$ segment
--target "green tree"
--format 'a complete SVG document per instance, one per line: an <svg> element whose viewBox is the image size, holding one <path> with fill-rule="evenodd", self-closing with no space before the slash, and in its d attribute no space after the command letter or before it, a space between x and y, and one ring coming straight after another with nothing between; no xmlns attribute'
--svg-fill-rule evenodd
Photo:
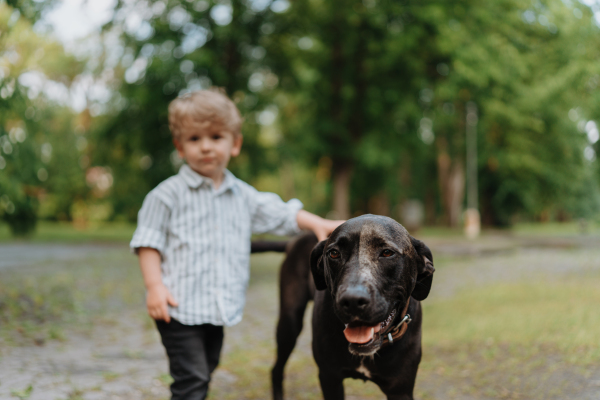
<svg viewBox="0 0 600 400"><path fill-rule="evenodd" d="M597 76L597 31L590 9L580 4L551 0L527 4L516 0L441 2L415 2L380 0L284 1L233 1L229 4L199 0L191 2L163 1L118 3L113 21L105 27L106 57L99 70L115 74L115 99L94 129L94 165L110 165L116 180L112 196L116 212L133 220L142 198L150 189L174 172L171 139L167 125L167 104L179 93L215 85L225 87L246 117L244 153L232 166L237 176L250 181L262 174L281 175L289 182L294 167L317 171L317 182L331 180L331 200L339 218L362 212L392 213L393 206L410 197L424 200L430 223L442 220L454 227L459 223L464 202L466 104L473 101L480 111L478 128L480 192L484 222L495 225L507 225L514 217L535 218L564 213L576 216L594 209L597 199L597 163L583 159L585 146L598 146L578 132L572 108L585 123L596 117L597 94L589 85ZM257 123L279 113L277 124L266 128Z"/></svg>
<svg viewBox="0 0 600 400"><path fill-rule="evenodd" d="M579 41L591 43L598 29L592 22L590 10L582 8L586 23L578 19L572 8L559 1L550 1L529 5L511 1L489 3L484 7L455 7L453 18L443 29L439 48L450 56L450 74L436 87L438 114L443 114L443 103L452 102L459 118L442 121L438 129L442 140L436 139L439 155L447 148L446 142L455 144L450 157L460 165L464 146L464 100L474 100L481 110L480 132L480 168L483 218L489 224L506 225L515 214L534 216L560 210L574 195L574 191L582 182L587 166L583 161L583 148L585 144L581 136L576 134L574 124L568 124L568 112L580 94L579 88L589 75L590 59L582 56L572 44ZM441 172L443 158L438 155L438 167Z"/></svg>
<svg viewBox="0 0 600 400"><path fill-rule="evenodd" d="M294 2L290 11L279 18L278 30L267 40L268 60L281 78L282 90L292 96L283 113L288 141L301 148L311 161L324 157L332 159L334 207L343 217L350 213L350 198L364 200L353 207L364 212L378 207L369 206L369 198L385 190L388 202L398 201L404 191L425 199L431 213L436 213L435 204L440 204L445 221L453 226L458 224L464 200L465 104L471 100L479 106L480 171L485 221L491 224L505 224L517 213L533 216L571 200L587 167L582 160L584 142L567 123L567 115L581 86L589 77L593 57L583 56L573 42L593 43L597 27L592 23L590 10L582 6L576 10L560 1L537 3L532 6L516 1L440 3L365 2L339 0L331 2Z"/></svg>
<svg viewBox="0 0 600 400"><path fill-rule="evenodd" d="M244 179L256 176L259 171L274 167L277 154L259 142L259 126L256 122L255 113L265 106L267 97L277 83L275 78L261 62L265 52L259 43L265 17L270 11L254 3L234 0L227 4L218 4L200 0L195 2L155 1L145 3L118 2L114 18L104 29L104 35L108 39L121 30L116 47L112 42L106 44L106 61L100 68L112 71L123 83L116 86L115 107L99 119L95 132L95 153L92 162L97 165L111 165L115 183L111 197L117 213L125 215L131 220L135 220L141 201L147 192L176 171L178 166L168 126L167 111L169 102L181 93L213 86L223 87L237 103L246 119L243 127L244 141L244 154L233 161L231 167L234 173ZM141 18L134 25L128 17L134 13ZM260 153L262 157L255 157L250 163L247 155Z"/></svg>
<svg viewBox="0 0 600 400"><path fill-rule="evenodd" d="M385 188L393 194L397 194L398 174L388 172L395 168L400 157L414 149L414 136L407 134L413 128L419 70L424 66L419 44L425 33L421 26L407 29L405 19L413 18L411 12L401 5L390 2L338 0L329 2L294 2L289 11L274 19L277 27L274 33L264 39L273 70L281 77L282 91L290 96L290 100L283 108L282 116L288 143L312 163L322 158L331 159L333 195L333 207L339 217L348 217L351 211L351 198L355 199L354 208L366 212L369 200Z"/></svg>
<svg viewBox="0 0 600 400"><path fill-rule="evenodd" d="M52 134L55 105L42 93L44 84L51 82L65 88L79 70L80 66L73 58L66 55L59 44L41 37L32 31L31 22L21 17L21 12L5 4L0 4L0 50L2 54L0 63L0 213L15 235L26 235L34 229L37 218L38 199L44 195L46 182L49 178L47 163L51 160L48 139Z"/></svg>

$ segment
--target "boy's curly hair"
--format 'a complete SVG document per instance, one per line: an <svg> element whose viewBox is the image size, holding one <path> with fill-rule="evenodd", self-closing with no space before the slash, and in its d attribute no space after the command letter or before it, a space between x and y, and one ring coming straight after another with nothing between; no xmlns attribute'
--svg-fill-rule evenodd
<svg viewBox="0 0 600 400"><path fill-rule="evenodd" d="M235 135L241 135L241 127L243 120L239 111L234 103L227 96L223 88L213 87L209 89L191 92L178 97L170 103L168 110L169 127L174 138L176 139L181 135L182 129L182 122L191 117L195 122L202 124L205 129L225 130L230 132Z"/></svg>

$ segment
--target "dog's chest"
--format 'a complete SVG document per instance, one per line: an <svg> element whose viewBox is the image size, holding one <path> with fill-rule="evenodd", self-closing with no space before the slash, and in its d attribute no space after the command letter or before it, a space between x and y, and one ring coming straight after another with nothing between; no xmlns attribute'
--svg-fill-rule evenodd
<svg viewBox="0 0 600 400"><path fill-rule="evenodd" d="M384 372L387 370L393 370L394 368L390 366L386 368L378 363L371 357L361 357L359 361L358 365L354 364L353 368L349 370L351 376L355 379L370 380L383 378L389 376Z"/></svg>
<svg viewBox="0 0 600 400"><path fill-rule="evenodd" d="M360 366L355 370L359 373L365 376L366 378L370 379L371 377L371 373L367 367L361 362Z"/></svg>

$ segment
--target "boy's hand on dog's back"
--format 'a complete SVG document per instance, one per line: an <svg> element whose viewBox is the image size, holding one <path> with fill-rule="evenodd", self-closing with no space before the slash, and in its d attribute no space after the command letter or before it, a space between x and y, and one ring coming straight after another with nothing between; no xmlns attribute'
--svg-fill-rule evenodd
<svg viewBox="0 0 600 400"><path fill-rule="evenodd" d="M346 221L342 220L331 220L325 219L304 210L300 210L297 215L297 223L300 229L307 229L313 231L317 237L320 242L328 238L331 233L340 225Z"/></svg>
<svg viewBox="0 0 600 400"><path fill-rule="evenodd" d="M344 220L331 220L323 219L322 223L316 226L313 230L319 241L326 240L336 228L340 225L346 221Z"/></svg>
<svg viewBox="0 0 600 400"><path fill-rule="evenodd" d="M169 324L171 318L168 311L168 305L176 307L178 304L164 285L162 281L161 266L161 257L159 252L155 249L147 247L140 247L138 251L140 266L147 291L146 303L148 312L151 317L156 320L163 320Z"/></svg>

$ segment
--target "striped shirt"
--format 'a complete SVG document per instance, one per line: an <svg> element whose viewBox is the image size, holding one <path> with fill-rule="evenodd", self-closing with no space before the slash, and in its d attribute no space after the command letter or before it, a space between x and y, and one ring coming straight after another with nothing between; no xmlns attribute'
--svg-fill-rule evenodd
<svg viewBox="0 0 600 400"><path fill-rule="evenodd" d="M168 309L171 317L186 325L210 324L231 326L241 321L249 275L250 242L252 233L272 233L278 235L290 235L299 231L295 217L303 204L295 198L286 203L276 194L258 191L226 170L224 180L216 191L211 179L199 175L187 165L183 165L178 174L162 182L146 196L138 215L138 225L129 247L135 252L141 247L150 247L159 251L162 258L162 281L179 305Z"/></svg>

